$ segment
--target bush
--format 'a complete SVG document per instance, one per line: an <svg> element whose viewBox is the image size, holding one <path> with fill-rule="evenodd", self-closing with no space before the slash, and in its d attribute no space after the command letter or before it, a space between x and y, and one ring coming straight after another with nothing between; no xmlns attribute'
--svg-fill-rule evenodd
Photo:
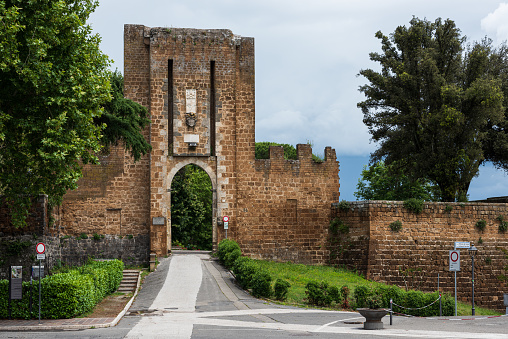
<svg viewBox="0 0 508 339"><path fill-rule="evenodd" d="M348 286L346 285L345 285L341 287L340 292L340 296L342 301L341 307L345 309L349 309L350 308L349 299L349 294L350 290Z"/></svg>
<svg viewBox="0 0 508 339"><path fill-rule="evenodd" d="M286 300L289 289L291 285L288 281L278 278L280 279L277 279L274 285L274 295L276 299L281 301Z"/></svg>
<svg viewBox="0 0 508 339"><path fill-rule="evenodd" d="M398 220L389 224L390 228L392 232L399 232L402 228L402 222Z"/></svg>
<svg viewBox="0 0 508 339"><path fill-rule="evenodd" d="M422 317L434 316L439 314L439 302L435 302L438 298L439 292L427 293L411 290L407 292L395 286L381 286L374 288L370 288L366 286L357 286L353 293L356 305L355 308L371 308L376 307L389 308L391 299L393 300L395 312ZM450 316L454 314L454 299L448 295L443 295L442 300L442 310L444 316ZM422 307L429 305L434 302L434 304L423 309ZM404 306L403 308L396 305Z"/></svg>
<svg viewBox="0 0 508 339"><path fill-rule="evenodd" d="M218 257L220 261L223 265L225 265L226 259L226 255L236 249L241 250L238 244L234 240L230 239L223 239L218 245Z"/></svg>
<svg viewBox="0 0 508 339"><path fill-rule="evenodd" d="M258 265L251 259L247 257L239 257L235 262L233 266L233 271L235 275L238 282L242 288L247 289L252 288L253 282L253 278L256 273L259 269Z"/></svg>
<svg viewBox="0 0 508 339"><path fill-rule="evenodd" d="M271 281L272 279L270 275L267 271L258 271L253 275L252 282L252 293L254 297L260 297L269 298L272 294Z"/></svg>
<svg viewBox="0 0 508 339"><path fill-rule="evenodd" d="M225 254L224 265L229 269L231 269L233 267L234 263L241 255L242 254L240 249L238 248L234 248L232 251Z"/></svg>
<svg viewBox="0 0 508 339"><path fill-rule="evenodd" d="M486 226L486 221L482 219L480 219L475 225L475 226L479 231L483 232L485 230Z"/></svg>
<svg viewBox="0 0 508 339"><path fill-rule="evenodd" d="M339 305L341 298L338 288L334 286L329 286L327 282L310 281L306 286L307 302L314 305L321 306L331 306L333 302Z"/></svg>
<svg viewBox="0 0 508 339"><path fill-rule="evenodd" d="M410 211L411 211L416 214L418 214L422 212L423 210L423 205L424 201L420 199L413 198L409 198L411 199L408 199L403 202L403 206Z"/></svg>
<svg viewBox="0 0 508 339"><path fill-rule="evenodd" d="M69 270L65 273L54 274L41 279L41 317L47 319L59 319L76 317L91 311L96 304L105 296L115 291L118 287L123 276L123 263L118 260L99 262L90 262L82 267ZM29 310L29 282L23 282L23 300L12 300L12 317L29 319L38 316L38 284L34 284L32 296L35 300L32 315ZM8 318L8 280L0 280L0 318Z"/></svg>

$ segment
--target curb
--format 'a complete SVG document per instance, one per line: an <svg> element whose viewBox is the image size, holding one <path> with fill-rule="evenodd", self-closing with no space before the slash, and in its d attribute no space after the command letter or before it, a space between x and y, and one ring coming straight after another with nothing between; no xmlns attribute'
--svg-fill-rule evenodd
<svg viewBox="0 0 508 339"><path fill-rule="evenodd" d="M141 279L141 270L138 274L138 279L136 289L133 295L122 311L118 314L114 320L107 323L89 324L49 325L38 324L36 325L5 326L0 326L0 332L15 331L37 331L60 330L79 330L100 328L104 328L116 326L126 313L131 306L134 300L138 293L140 285ZM97 319L95 318L88 318L91 319Z"/></svg>

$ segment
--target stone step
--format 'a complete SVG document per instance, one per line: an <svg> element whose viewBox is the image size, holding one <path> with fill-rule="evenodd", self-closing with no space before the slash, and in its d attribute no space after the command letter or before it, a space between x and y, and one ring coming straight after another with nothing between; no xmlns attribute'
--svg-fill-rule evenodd
<svg viewBox="0 0 508 339"><path fill-rule="evenodd" d="M140 271L134 270L124 270L123 273L123 278L117 291L117 292L126 293L134 292L137 286L138 280L140 276Z"/></svg>

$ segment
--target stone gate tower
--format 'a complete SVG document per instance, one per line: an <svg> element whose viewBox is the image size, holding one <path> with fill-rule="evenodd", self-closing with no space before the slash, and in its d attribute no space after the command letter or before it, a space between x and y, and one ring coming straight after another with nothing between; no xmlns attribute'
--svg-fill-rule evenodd
<svg viewBox="0 0 508 339"><path fill-rule="evenodd" d="M195 164L207 171L212 183L214 203L213 210L213 240L217 244L217 216L228 214L234 221L237 184L237 178L248 153L254 153L254 39L235 36L228 30L206 30L171 28L151 28L135 25L125 25L125 96L149 106L152 122L150 129L150 141L153 148L150 161L150 198L151 248L162 254L170 249L171 223L170 190L173 177L184 165Z"/></svg>
<svg viewBox="0 0 508 339"><path fill-rule="evenodd" d="M199 165L209 175L213 189L213 247L226 235L218 222L225 214L230 217L228 236L238 241L244 253L251 256L311 263L321 263L326 255L326 241L330 212L330 203L338 201L339 195L338 163L333 148L326 147L324 162L314 162L310 145L297 145L298 160L284 160L282 147L271 147L269 159L255 159L255 102L254 39L236 36L229 30L207 30L172 28L151 28L140 25L124 25L124 96L148 107L152 123L144 132L153 149L151 154L134 163L131 156L120 147L114 148L110 154L101 157L101 166L87 165L77 190L67 194L60 214L64 233L73 234L84 232L106 234L110 242L100 253L105 257L111 256L111 248L115 243L124 246L126 234L147 251L135 251L138 262L150 251L162 256L171 250L171 183L176 173L187 164Z"/></svg>

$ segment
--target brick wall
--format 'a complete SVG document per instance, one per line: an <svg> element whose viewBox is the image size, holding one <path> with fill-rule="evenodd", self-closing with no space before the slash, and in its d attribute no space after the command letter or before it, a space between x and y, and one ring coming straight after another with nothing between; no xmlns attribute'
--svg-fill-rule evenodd
<svg viewBox="0 0 508 339"><path fill-rule="evenodd" d="M331 261L337 264L355 267L369 279L405 287L406 283L427 291L436 291L439 273L440 289L452 295L454 285L453 272L449 272L448 251L454 249L454 241L466 241L474 243L478 250L475 260L475 302L479 305L504 311L503 294L508 292L507 284L496 277L502 274L507 275L505 268L508 264L507 254L508 248L508 234L498 230L500 222L496 219L500 215L508 220L508 203L425 203L422 213L416 214L404 208L402 202L386 201L360 201L351 203L351 207L347 212L334 207L333 213L351 228L347 240L351 243L350 251ZM470 302L471 292L471 257L464 248L461 252L461 271L457 273L458 298ZM395 221L400 221L403 228L398 232L391 231L390 224ZM475 227L476 222L482 218L488 224L483 232ZM403 271L414 270L412 274L404 279Z"/></svg>
<svg viewBox="0 0 508 339"><path fill-rule="evenodd" d="M213 246L225 237L225 232L216 222L227 214L230 218L228 235L238 240L244 252L252 256L310 263L322 263L326 254L326 231L330 214L329 204L339 199L338 164L334 149L325 149L326 160L321 163L314 163L310 146L298 145L298 160L288 161L283 159L281 147L272 148L270 159L258 160L254 159L255 137L255 66L253 38L235 36L230 30L207 30L172 28L151 28L140 25L124 25L125 56L124 87L125 96L148 107L152 121L144 134L154 150L135 164L127 152L118 147L101 157L101 165L90 165L86 167L77 191L68 193L59 212L59 227L61 234L75 237L82 233L112 236L150 236L149 250L163 256L171 249L171 183L176 173L187 164L197 164L209 174L213 190ZM187 142L190 135L198 139L194 147ZM194 118L194 123L189 123L188 117Z"/></svg>
<svg viewBox="0 0 508 339"><path fill-rule="evenodd" d="M25 227L21 228L14 228L11 222L10 210L8 205L6 202L5 197L0 195L0 237L3 236L22 235L26 234L43 235L46 230L47 232L48 218L47 207L48 203L48 199L46 195L42 195L32 198L32 206L27 218Z"/></svg>

